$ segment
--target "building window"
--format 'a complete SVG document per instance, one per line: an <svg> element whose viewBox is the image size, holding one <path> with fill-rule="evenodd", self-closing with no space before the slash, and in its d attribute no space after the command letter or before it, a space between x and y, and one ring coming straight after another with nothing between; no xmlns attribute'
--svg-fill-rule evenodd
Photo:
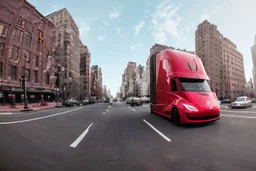
<svg viewBox="0 0 256 171"><path fill-rule="evenodd" d="M29 51L23 50L23 54L24 56L27 55L26 60L27 63L30 63L31 53Z"/></svg>
<svg viewBox="0 0 256 171"><path fill-rule="evenodd" d="M35 83L38 83L38 71L36 70L34 70L34 78L33 79Z"/></svg>
<svg viewBox="0 0 256 171"><path fill-rule="evenodd" d="M4 63L0 62L0 76L3 76L3 64Z"/></svg>
<svg viewBox="0 0 256 171"><path fill-rule="evenodd" d="M19 59L18 58L19 51L19 47L13 45L11 49L10 50L9 58L15 60Z"/></svg>
<svg viewBox="0 0 256 171"><path fill-rule="evenodd" d="M50 83L50 75L51 74L47 73L45 79L46 84L49 85Z"/></svg>
<svg viewBox="0 0 256 171"><path fill-rule="evenodd" d="M17 67L12 65L8 65L8 75L11 79L16 80L17 80Z"/></svg>
<svg viewBox="0 0 256 171"><path fill-rule="evenodd" d="M24 44L29 47L30 47L32 38L30 35L26 34L25 36L25 40Z"/></svg>
<svg viewBox="0 0 256 171"><path fill-rule="evenodd" d="M38 55L34 55L34 66L37 67L39 66L39 59Z"/></svg>
<svg viewBox="0 0 256 171"><path fill-rule="evenodd" d="M27 24L26 27L26 31L31 34L33 33L33 26L31 24Z"/></svg>
<svg viewBox="0 0 256 171"><path fill-rule="evenodd" d="M4 56L5 44L6 43L1 42L0 45L0 56Z"/></svg>
<svg viewBox="0 0 256 171"><path fill-rule="evenodd" d="M8 33L9 25L6 24L2 22L0 22L0 37L6 38Z"/></svg>
<svg viewBox="0 0 256 171"><path fill-rule="evenodd" d="M24 28L25 24L25 20L21 18L18 18L16 22L16 24Z"/></svg>
<svg viewBox="0 0 256 171"><path fill-rule="evenodd" d="M18 42L16 43L21 43L22 42L23 32L20 30L15 28L13 34L13 41Z"/></svg>

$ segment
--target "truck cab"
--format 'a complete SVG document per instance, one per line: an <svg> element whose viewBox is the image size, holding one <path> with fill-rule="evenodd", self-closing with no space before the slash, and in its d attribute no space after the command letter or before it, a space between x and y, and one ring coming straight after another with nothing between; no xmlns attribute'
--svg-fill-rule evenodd
<svg viewBox="0 0 256 171"><path fill-rule="evenodd" d="M220 117L220 110L218 100L215 93L212 92L208 84L209 78L199 57L193 54L169 49L153 55L150 58L150 89L151 113L156 113L168 117L177 125L191 123L195 123L210 122L218 120Z"/></svg>

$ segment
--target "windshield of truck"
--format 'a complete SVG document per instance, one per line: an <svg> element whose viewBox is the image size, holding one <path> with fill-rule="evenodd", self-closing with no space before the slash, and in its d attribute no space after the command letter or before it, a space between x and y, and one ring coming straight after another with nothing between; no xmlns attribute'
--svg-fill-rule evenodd
<svg viewBox="0 0 256 171"><path fill-rule="evenodd" d="M211 92L211 90L209 86L207 81L202 79L194 79L184 78L180 78L181 87L183 91L192 92Z"/></svg>

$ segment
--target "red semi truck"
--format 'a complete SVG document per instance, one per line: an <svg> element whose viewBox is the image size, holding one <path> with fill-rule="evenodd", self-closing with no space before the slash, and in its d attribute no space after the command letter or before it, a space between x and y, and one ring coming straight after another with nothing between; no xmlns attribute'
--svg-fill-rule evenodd
<svg viewBox="0 0 256 171"><path fill-rule="evenodd" d="M150 58L150 89L151 113L156 113L170 118L176 125L192 123L196 123L211 122L220 119L220 110L218 100L216 94L212 92L207 82L209 78L206 73L204 67L200 58L193 54L175 50L167 49L157 54L153 54Z"/></svg>

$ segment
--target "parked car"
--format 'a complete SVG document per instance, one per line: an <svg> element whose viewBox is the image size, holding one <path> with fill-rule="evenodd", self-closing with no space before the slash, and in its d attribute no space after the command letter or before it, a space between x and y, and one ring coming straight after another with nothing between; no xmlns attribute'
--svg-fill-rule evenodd
<svg viewBox="0 0 256 171"><path fill-rule="evenodd" d="M126 104L131 104L131 99L133 98L127 98L126 100Z"/></svg>
<svg viewBox="0 0 256 171"><path fill-rule="evenodd" d="M231 103L231 99L226 98L222 100L221 103Z"/></svg>
<svg viewBox="0 0 256 171"><path fill-rule="evenodd" d="M135 97L134 96L131 100L131 106L142 106L142 103L141 98Z"/></svg>
<svg viewBox="0 0 256 171"><path fill-rule="evenodd" d="M90 103L90 102L88 98L84 100L83 100L82 104L85 105L91 104Z"/></svg>
<svg viewBox="0 0 256 171"><path fill-rule="evenodd" d="M81 106L79 105L81 105L80 102L74 99L68 99L70 100L66 100L63 105L67 107Z"/></svg>
<svg viewBox="0 0 256 171"><path fill-rule="evenodd" d="M252 98L252 103L256 103L256 98Z"/></svg>
<svg viewBox="0 0 256 171"><path fill-rule="evenodd" d="M147 97L142 97L141 100L143 103L149 103L150 101L151 100Z"/></svg>
<svg viewBox="0 0 256 171"><path fill-rule="evenodd" d="M250 98L246 96L240 96L242 97L238 97L235 102L232 102L231 104L231 108L245 108L251 106L252 106L252 102Z"/></svg>
<svg viewBox="0 0 256 171"><path fill-rule="evenodd" d="M222 101L224 98L222 97L218 97L218 100Z"/></svg>
<svg viewBox="0 0 256 171"><path fill-rule="evenodd" d="M89 104L95 104L96 102L97 101L93 98L90 98L89 100Z"/></svg>

